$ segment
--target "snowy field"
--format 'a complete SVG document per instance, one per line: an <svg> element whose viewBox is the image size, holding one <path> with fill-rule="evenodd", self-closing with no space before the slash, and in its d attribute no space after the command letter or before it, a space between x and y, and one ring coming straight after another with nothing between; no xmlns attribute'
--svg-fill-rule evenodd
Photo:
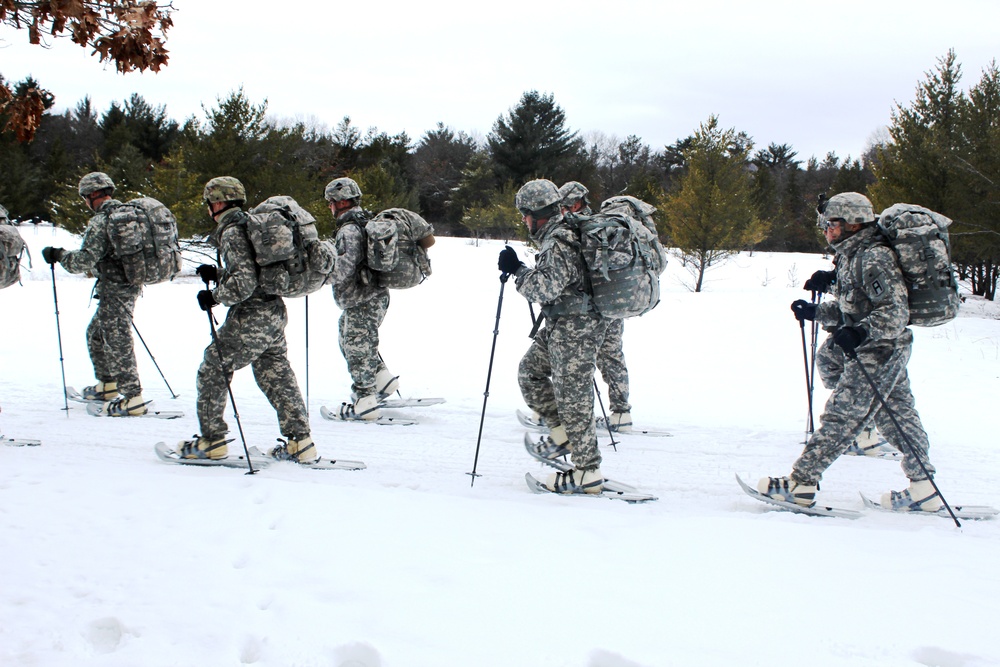
<svg viewBox="0 0 1000 667"><path fill-rule="evenodd" d="M63 400L52 279L39 251L48 244L76 248L79 241L48 227L21 227L36 262L21 285L0 292L6 335L0 354L0 433L44 441L41 447L0 447L0 666L30 666L615 667L767 665L980 667L1000 664L1000 520L954 524L949 519L868 512L859 520L815 518L773 510L741 493L734 479L786 474L802 447L807 413L800 329L788 307L812 271L832 265L818 254L744 254L709 272L705 293L689 292L690 278L675 258L664 275L664 300L651 314L627 322L625 338L636 426L670 430L672 438L621 435L617 451L604 446L604 474L656 494L660 501L637 506L603 499L531 494L523 473L548 473L523 451L515 366L528 345L529 308L510 283L506 286L474 487L470 485L500 289L495 257L503 244L441 238L431 252L435 273L424 286L393 294L380 347L405 396L445 396L445 405L395 412L421 421L409 428L337 424L320 419L319 408L346 400L351 384L336 344L337 309L328 290L309 297L309 394L314 438L324 456L365 460L364 472L315 471L280 462L251 477L236 469L178 467L158 461L152 447L159 440L175 443L197 432L194 376L211 333L194 297L201 286L190 265L174 283L149 287L137 305L135 323L178 398L173 399L141 343L135 348L146 396L164 410L184 410L179 421L97 419ZM910 373L942 490L951 504L1000 504L996 417L1000 361L1000 324L994 304L969 301L956 322L917 331ZM95 307L89 297L93 280L55 270L66 382L78 388L94 382L83 334ZM859 491L874 496L906 484L897 462L843 457L824 475L821 503L861 510ZM279 435L275 416L245 368L232 385L248 443L266 449ZM306 378L305 303L289 300L290 357L303 389ZM817 388L817 419L828 392Z"/></svg>

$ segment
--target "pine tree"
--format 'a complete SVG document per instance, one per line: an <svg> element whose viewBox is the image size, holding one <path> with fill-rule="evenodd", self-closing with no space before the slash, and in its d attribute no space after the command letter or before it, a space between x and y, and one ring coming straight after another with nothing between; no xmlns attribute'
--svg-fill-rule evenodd
<svg viewBox="0 0 1000 667"><path fill-rule="evenodd" d="M488 149L495 164L499 182L512 181L516 184L521 184L534 178L547 178L557 183L567 181L568 165L582 152L582 143L577 137L577 133L567 130L565 112L555 103L553 94L543 95L534 90L523 93L520 102L505 115L497 119L487 140Z"/></svg>

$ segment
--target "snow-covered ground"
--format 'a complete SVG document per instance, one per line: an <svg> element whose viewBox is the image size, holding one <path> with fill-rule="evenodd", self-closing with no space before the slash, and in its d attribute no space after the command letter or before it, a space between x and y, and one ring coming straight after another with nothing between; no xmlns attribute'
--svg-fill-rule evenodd
<svg viewBox="0 0 1000 667"><path fill-rule="evenodd" d="M859 521L813 518L773 510L741 493L733 478L787 474L804 438L806 410L801 332L788 307L807 276L830 263L820 255L744 254L709 272L706 293L688 292L689 277L676 259L667 269L662 303L649 315L626 322L626 341L636 425L669 430L673 438L622 436L617 451L604 447L604 474L657 494L660 501L637 506L609 500L531 494L523 473L547 473L523 451L515 366L529 343L529 308L510 282L506 287L474 486L470 485L500 289L495 260L501 243L442 238L432 250L435 274L419 288L395 293L382 332L382 354L401 379L403 396L445 396L445 405L397 412L421 422L408 428L326 423L318 407L341 403L351 386L335 340L338 310L327 290L309 297L309 390L313 432L324 456L365 460L364 472L321 472L277 463L258 473L166 465L152 453L156 441L176 442L197 432L194 376L211 333L194 297L202 284L192 275L144 291L134 322L179 398L174 401L144 348L136 347L146 397L186 415L177 421L98 419L75 404L65 413L51 274L39 255L43 245L78 246L61 230L21 227L36 262L23 283L0 292L6 336L0 352L0 432L9 437L40 438L42 447L0 447L0 664L24 666L214 666L234 665L365 667L525 666L624 667L781 664L969 667L1000 664L1000 521L965 522L960 530L948 519L867 512ZM996 419L1000 358L1000 324L993 303L969 302L956 322L918 331L910 371L942 491L952 504L1000 504ZM93 311L91 280L55 271L66 382L79 388L94 381L83 334ZM824 476L821 502L861 510L859 491L872 495L906 485L898 464L890 461L843 457ZM279 434L275 416L246 368L236 374L233 387L248 444L267 448ZM290 300L289 348L301 386L306 380L305 303ZM816 417L828 392L818 387Z"/></svg>

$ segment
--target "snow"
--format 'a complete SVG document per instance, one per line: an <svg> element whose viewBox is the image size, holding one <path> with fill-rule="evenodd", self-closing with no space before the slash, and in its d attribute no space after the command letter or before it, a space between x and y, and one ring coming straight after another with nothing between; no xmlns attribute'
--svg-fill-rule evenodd
<svg viewBox="0 0 1000 667"><path fill-rule="evenodd" d="M495 260L502 243L441 238L431 252L436 273L421 287L395 293L382 332L382 354L401 379L403 396L444 396L446 404L395 413L421 420L415 427L383 427L325 422L317 411L346 399L351 385L335 339L339 311L326 290L309 298L309 394L314 436L324 456L365 460L364 472L315 471L280 462L251 477L236 469L164 465L152 452L156 441L176 442L197 432L195 374L211 333L194 297L200 285L191 266L173 283L147 288L136 309L135 323L178 397L175 401L139 341L136 353L147 399L186 416L176 421L97 419L73 403L65 413L51 273L39 254L45 244L75 248L80 241L57 229L21 227L36 263L23 282L0 293L8 335L0 353L0 430L7 437L40 438L42 447L0 447L0 664L23 666L237 665L342 667L771 665L778 664L970 667L1000 664L995 620L1000 617L1000 521L965 521L870 512L857 521L808 517L774 510L742 493L733 479L787 474L804 440L806 409L801 333L788 308L813 270L831 267L821 255L746 253L709 272L706 293L689 292L690 277L675 258L667 269L662 303L648 315L625 323L635 423L671 431L673 438L621 436L617 451L604 446L604 474L660 496L659 502L635 505L600 499L531 494L523 473L548 473L524 452L515 410L524 407L516 383L516 364L528 345L529 311L511 282L506 284L475 478L471 484L500 288ZM994 304L970 300L957 320L938 328L917 330L910 372L942 491L952 504L1000 505L994 411L1000 374L1000 324ZM91 279L55 270L66 382L78 388L94 382L83 333L92 314ZM826 472L820 496L822 503L862 510L858 491L874 496L906 483L896 462L843 456ZM275 416L246 368L235 375L233 389L248 444L267 448L279 434ZM289 300L289 352L302 386L306 376L305 302ZM828 392L817 388L816 418ZM242 448L229 408L234 448Z"/></svg>

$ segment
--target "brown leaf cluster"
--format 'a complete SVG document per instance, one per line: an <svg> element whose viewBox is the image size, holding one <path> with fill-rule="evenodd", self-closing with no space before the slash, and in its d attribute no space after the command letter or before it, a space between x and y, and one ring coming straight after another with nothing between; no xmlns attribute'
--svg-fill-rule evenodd
<svg viewBox="0 0 1000 667"><path fill-rule="evenodd" d="M0 22L18 29L27 29L30 44L43 44L44 36L56 37L67 36L76 44L93 47L93 52L102 62L113 61L119 73L148 70L157 71L169 61L168 51L165 47L166 32L173 26L171 12L175 10L170 2L164 3L153 0L0 0ZM14 95L0 84L0 112L7 116L5 130L14 131L20 141L31 141L45 108L44 101L49 93L41 89L31 89L24 95Z"/></svg>

